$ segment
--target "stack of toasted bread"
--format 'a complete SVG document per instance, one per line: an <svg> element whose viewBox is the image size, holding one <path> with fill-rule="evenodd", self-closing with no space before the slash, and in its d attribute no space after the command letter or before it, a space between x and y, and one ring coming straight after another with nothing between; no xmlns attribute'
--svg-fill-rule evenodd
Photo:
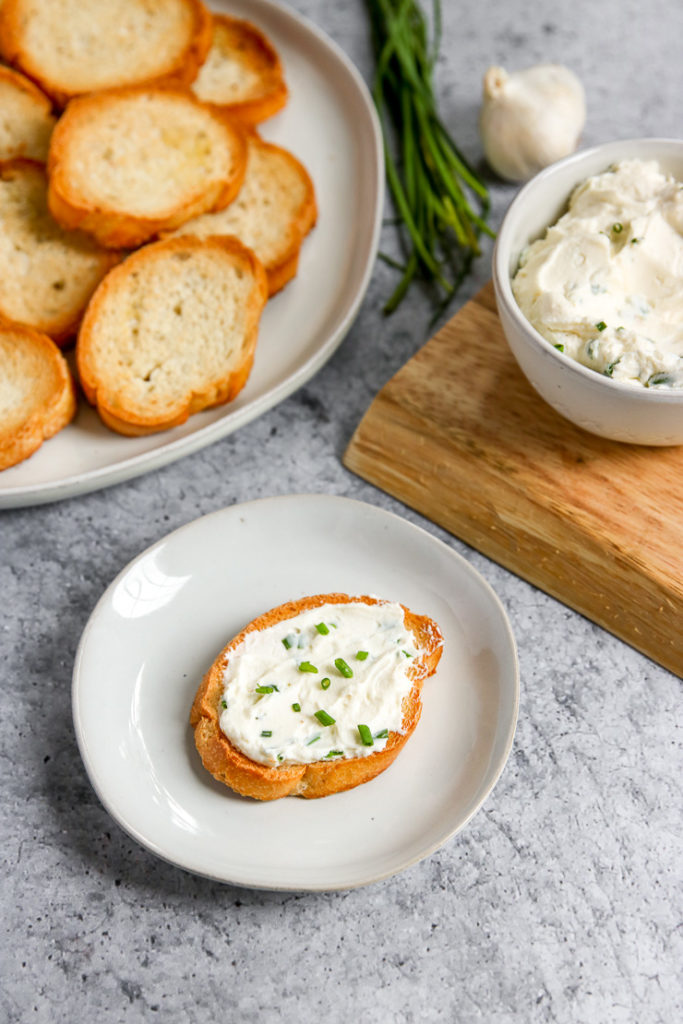
<svg viewBox="0 0 683 1024"><path fill-rule="evenodd" d="M260 317L266 301L296 275L300 248L317 217L314 188L306 169L289 151L261 140L255 126L284 107L288 95L278 54L262 33L249 23L210 13L199 0L3 0L0 8L0 55L12 68L0 68L0 357L0 470L27 457L75 415L75 389L61 347L76 339L75 362L82 390L107 425L121 433L139 436L178 425L194 412L233 399L246 382L253 361Z"/></svg>

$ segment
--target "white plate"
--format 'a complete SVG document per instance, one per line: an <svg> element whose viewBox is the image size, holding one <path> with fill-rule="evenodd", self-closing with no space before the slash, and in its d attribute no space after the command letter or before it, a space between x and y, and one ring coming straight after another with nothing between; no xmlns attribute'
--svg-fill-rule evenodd
<svg viewBox="0 0 683 1024"><path fill-rule="evenodd" d="M262 135L291 149L307 166L315 184L320 220L302 248L298 277L268 304L262 319L255 365L246 387L233 403L192 416L186 424L171 431L142 438L123 438L104 427L94 411L82 400L76 420L24 462L0 473L0 507L26 506L77 495L111 485L159 467L214 442L268 410L312 377L330 357L350 327L368 285L377 249L383 202L383 164L381 135L371 98L358 72L337 45L301 16L268 0L212 0L211 8L247 17L266 31L283 58L291 98L282 112L262 126Z"/></svg>
<svg viewBox="0 0 683 1024"><path fill-rule="evenodd" d="M515 644L504 610L490 587L460 556L422 530L376 507L341 498L309 495L275 498L234 506L192 522L148 549L125 569L101 598L81 638L74 671L73 705L76 734L87 772L104 806L129 834L156 854L190 871L239 885L284 890L329 890L355 887L390 876L429 855L466 824L491 791L509 755L516 723L519 689ZM217 782L201 766L187 717L201 677L225 643L256 615L289 599L332 591L374 594L399 601L437 620L446 643L440 666L423 690L423 714L416 731L393 765L376 779L353 790L318 800L287 798L268 803L242 799Z"/></svg>

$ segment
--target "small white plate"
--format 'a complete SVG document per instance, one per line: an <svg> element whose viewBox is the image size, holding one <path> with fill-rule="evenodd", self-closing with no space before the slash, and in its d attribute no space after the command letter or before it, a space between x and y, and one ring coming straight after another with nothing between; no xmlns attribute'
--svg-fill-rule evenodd
<svg viewBox="0 0 683 1024"><path fill-rule="evenodd" d="M75 421L44 445L28 460L0 473L0 507L29 506L85 493L137 476L205 447L251 421L292 393L314 375L332 355L350 327L367 288L377 250L383 203L384 178L381 133L369 92L354 66L334 42L295 12L267 0L211 0L212 9L248 18L268 34L282 57L291 98L283 111L261 127L263 136L292 150L307 166L315 184L319 210L318 224L302 246L298 277L269 302L262 318L255 363L246 387L234 402L193 416L182 427L141 438L122 437L108 430L82 398Z"/></svg>
<svg viewBox="0 0 683 1024"><path fill-rule="evenodd" d="M459 555L421 529L375 507L343 498L307 495L267 499L225 509L188 524L144 552L121 573L99 601L81 639L74 670L73 711L79 747L92 784L108 811L132 837L161 857L191 871L238 885L283 890L326 890L352 888L385 878L426 857L466 824L491 791L508 757L516 724L519 688L515 643L504 610L491 588ZM255 616L289 599L333 591L375 594L404 604L437 620L446 640L438 672L424 685L422 717L413 736L392 766L378 778L355 789L319 800L288 798L263 804L240 797L213 779L202 767L188 722L190 706L201 677L227 641Z"/></svg>

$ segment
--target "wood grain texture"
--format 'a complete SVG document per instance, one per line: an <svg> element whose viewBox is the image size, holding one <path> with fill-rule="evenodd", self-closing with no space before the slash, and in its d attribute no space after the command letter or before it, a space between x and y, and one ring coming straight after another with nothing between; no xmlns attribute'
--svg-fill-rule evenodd
<svg viewBox="0 0 683 1024"><path fill-rule="evenodd" d="M578 611L683 678L683 448L648 448L607 441L576 428L547 405L529 385L510 353L497 317L492 287L488 284L399 371L377 396L355 432L343 459L346 466L511 570Z"/></svg>

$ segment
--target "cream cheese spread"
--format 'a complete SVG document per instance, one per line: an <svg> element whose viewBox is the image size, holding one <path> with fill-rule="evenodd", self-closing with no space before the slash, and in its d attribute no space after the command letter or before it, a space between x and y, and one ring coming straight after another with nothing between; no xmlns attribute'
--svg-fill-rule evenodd
<svg viewBox="0 0 683 1024"><path fill-rule="evenodd" d="M270 766L365 756L385 747L390 731L403 732L403 701L414 685L408 674L409 663L418 653L414 637L405 624L403 607L390 601L371 605L356 603L326 604L263 630L249 633L230 655L224 674L224 685L219 722L222 731L236 747L253 760Z"/></svg>
<svg viewBox="0 0 683 1024"><path fill-rule="evenodd" d="M663 173L655 161L625 160L603 173L585 180L572 194L567 212L523 253L511 286L520 308L532 325L565 355L610 378L639 387L683 388L683 183Z"/></svg>

